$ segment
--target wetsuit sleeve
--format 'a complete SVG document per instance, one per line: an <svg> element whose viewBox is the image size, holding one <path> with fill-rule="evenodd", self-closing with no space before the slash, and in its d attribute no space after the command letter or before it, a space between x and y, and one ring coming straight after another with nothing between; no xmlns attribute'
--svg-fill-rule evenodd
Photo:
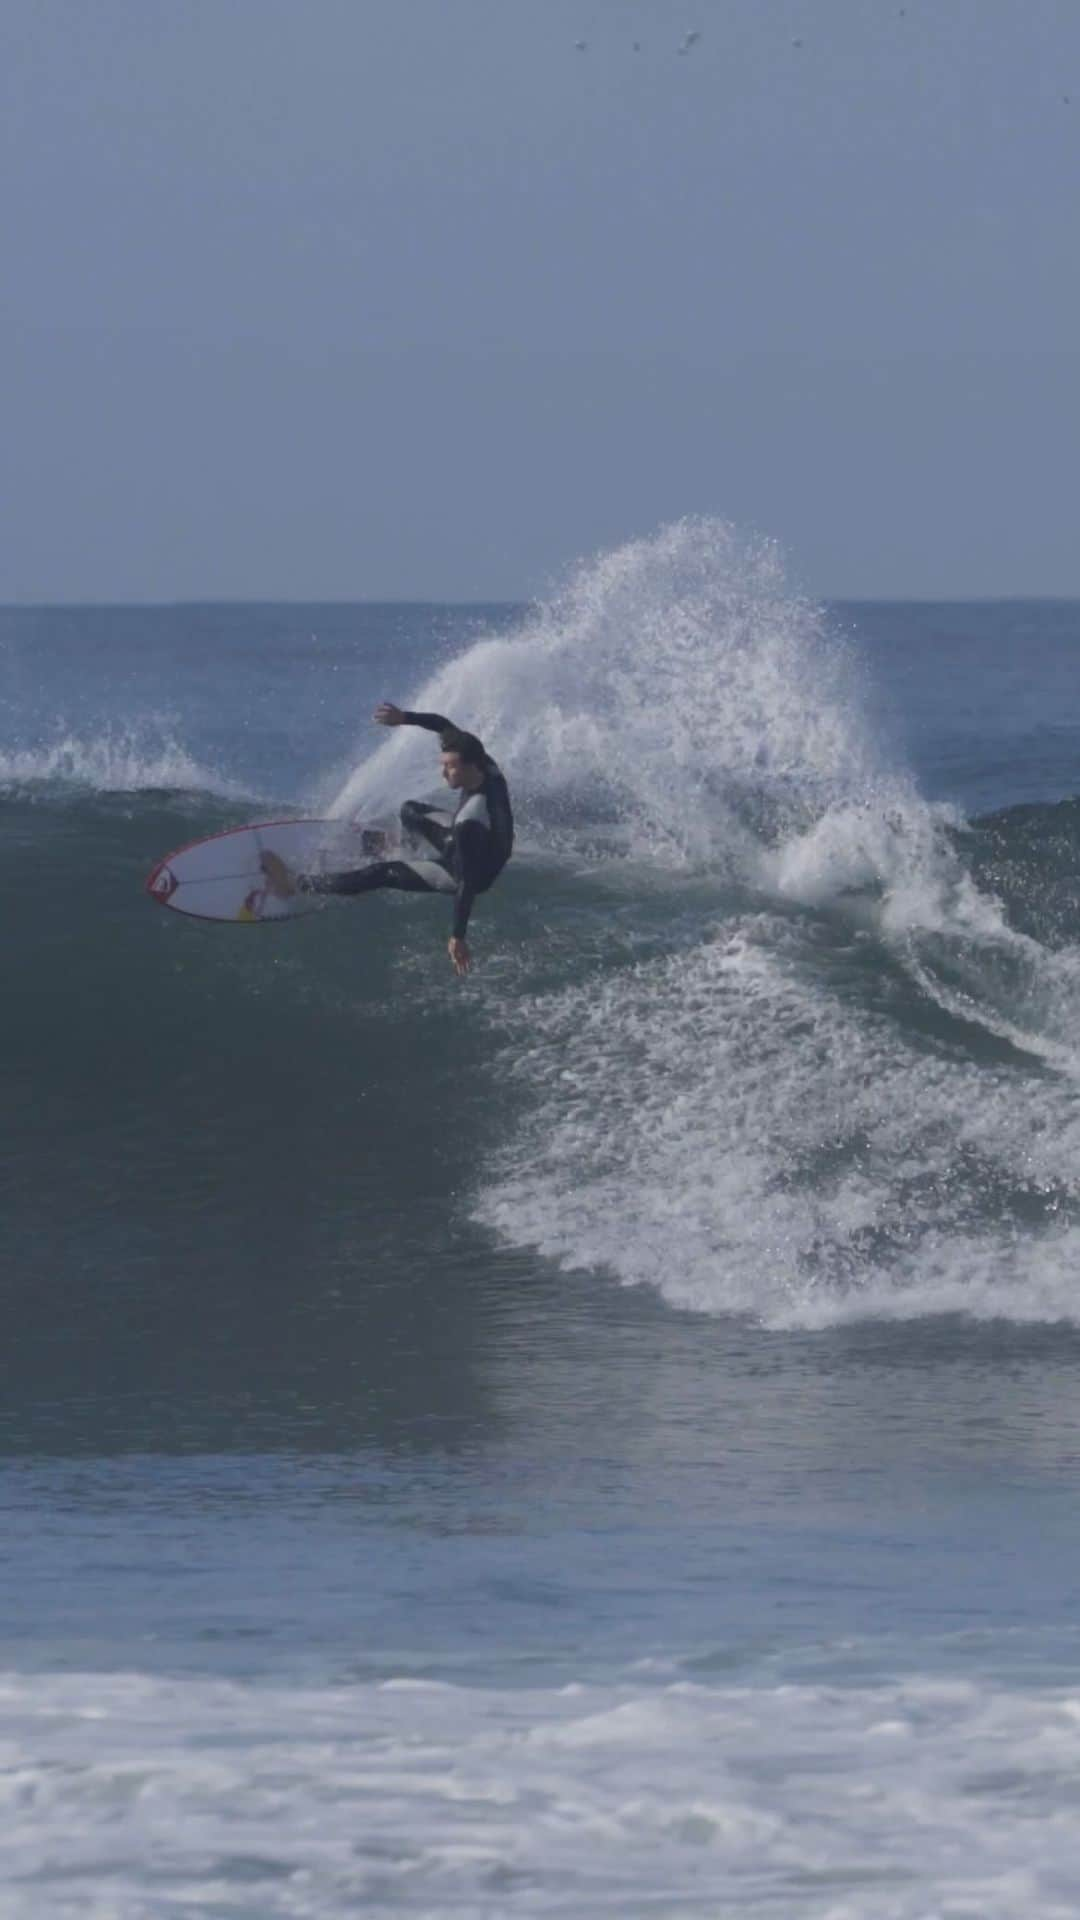
<svg viewBox="0 0 1080 1920"><path fill-rule="evenodd" d="M482 822L470 820L462 823L456 830L455 839L457 882L452 931L454 938L464 939L476 892L482 890L488 876L490 831Z"/></svg>
<svg viewBox="0 0 1080 1920"><path fill-rule="evenodd" d="M506 780L494 769L486 790L493 852L500 868L510 856L514 842L514 820Z"/></svg>
<svg viewBox="0 0 1080 1920"><path fill-rule="evenodd" d="M440 733L450 731L456 731L453 723L443 716L437 714L416 712L404 710L404 723L421 727L429 731Z"/></svg>

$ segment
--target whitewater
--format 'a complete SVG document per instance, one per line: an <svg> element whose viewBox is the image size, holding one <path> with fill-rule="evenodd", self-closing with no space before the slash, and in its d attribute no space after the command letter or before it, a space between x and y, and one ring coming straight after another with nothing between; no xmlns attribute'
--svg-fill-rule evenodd
<svg viewBox="0 0 1080 1920"><path fill-rule="evenodd" d="M926 801L889 747L861 663L816 607L789 591L776 547L694 520L590 564L510 637L481 641L432 677L415 696L421 708L467 714L510 764L537 851L595 865L614 902L684 880L678 949L512 1004L509 1070L525 1083L530 1122L505 1156L506 1179L483 1196L478 1214L513 1243L534 1245L566 1266L597 1267L700 1311L755 1313L770 1323L818 1325L832 1316L953 1310L1071 1316L1077 1246L1067 1210L1076 1197L1080 958L1075 947L1050 949L1010 924L1002 899L967 870L957 843L958 810ZM363 814L421 777L425 745L404 730L365 761L334 798L334 812ZM927 1055L918 1030L931 1008L946 1016L954 1045ZM1008 1041L1016 1058L989 1060L981 1037ZM1029 1251L1019 1273L1013 1233L1022 1224Z"/></svg>
<svg viewBox="0 0 1080 1920"><path fill-rule="evenodd" d="M1071 603L817 605L770 540L692 518L578 563L536 605L0 608L0 850L8 907L0 966L5 1007L0 1505L10 1577L0 1591L0 1916L307 1915L813 1916L813 1920L1060 1919L1080 1899L1076 1656L1080 921L1080 608ZM141 883L163 852L241 820L297 812L382 820L438 787L430 737L368 723L383 698L444 712L481 735L510 778L521 835L512 865L476 910L469 981L445 964L445 902L383 895L279 928L211 928L156 909Z"/></svg>

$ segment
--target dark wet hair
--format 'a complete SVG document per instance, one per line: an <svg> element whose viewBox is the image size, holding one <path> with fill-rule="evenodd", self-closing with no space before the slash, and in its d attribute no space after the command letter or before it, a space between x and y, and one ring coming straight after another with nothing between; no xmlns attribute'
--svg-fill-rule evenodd
<svg viewBox="0 0 1080 1920"><path fill-rule="evenodd" d="M474 734L454 728L447 728L440 736L440 742L443 753L456 753L465 763L483 768L488 764L488 756L480 740Z"/></svg>

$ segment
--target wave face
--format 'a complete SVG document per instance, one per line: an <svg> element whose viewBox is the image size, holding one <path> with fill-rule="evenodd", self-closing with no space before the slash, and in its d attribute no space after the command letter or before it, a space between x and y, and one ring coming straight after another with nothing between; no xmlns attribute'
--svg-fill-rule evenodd
<svg viewBox="0 0 1080 1920"><path fill-rule="evenodd" d="M970 819L954 797L959 695L972 655L943 641L935 612L892 609L886 644L874 652L874 610L830 616L789 586L775 546L693 519L583 564L547 602L530 610L345 610L231 614L190 652L192 696L181 685L175 609L147 637L145 615L105 711L73 730L58 720L0 740L0 794L21 913L4 961L8 991L42 1010L17 1047L22 1077L49 1077L51 1112L101 1158L76 1235L84 1263L191 1256L190 1180L200 1183L199 1232L216 1237L221 1269L237 1270L234 1193L259 1189L258 1116L288 1108L288 1163L305 1168L322 1268L344 1286L360 1245L396 1248L406 1207L417 1260L440 1260L449 1219L480 1262L505 1250L657 1293L673 1306L796 1329L952 1311L1021 1321L1075 1319L1080 1001L1080 802L1022 799L993 769L1018 760L1010 632L999 609L983 616L979 728L965 735L971 791L1008 802ZM268 809L379 816L433 785L432 739L412 729L356 740L356 718L384 696L447 713L482 734L510 774L521 825L520 855L476 916L477 973L465 991L448 979L430 903L383 900L328 915L270 948L154 917L138 891L146 868L169 847ZM65 1253L54 1196L56 1135L44 1130L17 1173L16 1210L40 1184L45 1197L23 1237L53 1270ZM466 1144L432 1146L420 1209L405 1139L430 1112L467 1119ZM189 1063L179 1080L143 1064L124 1019L135 1002L141 1027ZM248 1226L252 1271L310 1256L267 1223ZM934 744L934 691L952 673L949 730ZM223 1179L203 1178L192 1143L217 1139ZM1046 716L1034 715L1019 759L1037 772ZM1060 655L1060 614L1027 612ZM65 947L77 913L82 938L74 974ZM80 671L74 641L65 641L64 684ZM161 677L168 720L146 717ZM111 1099L144 1116L138 1140ZM233 1124L238 1103L252 1114L252 1134ZM377 1171L355 1194L357 1166Z"/></svg>

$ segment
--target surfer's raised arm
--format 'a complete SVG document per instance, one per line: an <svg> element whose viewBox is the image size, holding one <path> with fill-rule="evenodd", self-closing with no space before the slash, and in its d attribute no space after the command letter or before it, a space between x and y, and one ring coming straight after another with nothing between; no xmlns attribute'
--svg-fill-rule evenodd
<svg viewBox="0 0 1080 1920"><path fill-rule="evenodd" d="M457 731L452 722L438 714L416 712L402 709L392 702L383 702L375 709L373 717L377 723L386 726L415 725L430 731L441 733Z"/></svg>

